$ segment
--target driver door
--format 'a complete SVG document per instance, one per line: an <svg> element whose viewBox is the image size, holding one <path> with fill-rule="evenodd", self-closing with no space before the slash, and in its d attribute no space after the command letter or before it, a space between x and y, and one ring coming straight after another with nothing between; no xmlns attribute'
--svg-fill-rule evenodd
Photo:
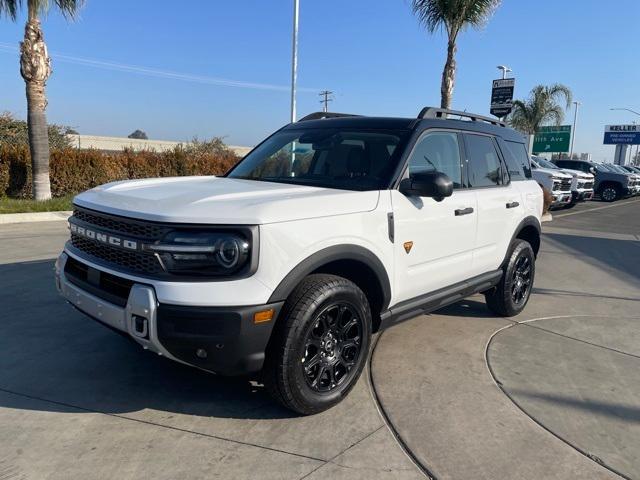
<svg viewBox="0 0 640 480"><path fill-rule="evenodd" d="M430 130L424 133L415 144L409 157L405 177L414 172L434 170L444 173L450 177L454 185L453 195L438 201L427 197L406 196L397 190L391 190L395 229L394 242L395 275L394 282L396 295L394 303L414 298L451 285L469 279L476 239L477 221L477 208L476 191L467 189L464 184L461 135L455 132Z"/></svg>

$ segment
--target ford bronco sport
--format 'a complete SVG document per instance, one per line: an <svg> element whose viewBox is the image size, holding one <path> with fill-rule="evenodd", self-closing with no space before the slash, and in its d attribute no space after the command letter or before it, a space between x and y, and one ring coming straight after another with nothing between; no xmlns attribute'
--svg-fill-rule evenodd
<svg viewBox="0 0 640 480"><path fill-rule="evenodd" d="M231 375L259 372L267 390L283 405L304 415L319 412L339 402L354 386L366 362L372 334L398 322L434 310L475 293L483 293L489 309L501 316L515 316L526 306L533 285L543 203L541 189L532 178L524 137L497 120L466 113L425 107L417 118L379 118L327 113L312 114L273 133L223 177L189 177L120 181L97 187L76 196L70 223L70 238L56 264L56 283L62 295L76 308L161 356L215 373Z"/></svg>

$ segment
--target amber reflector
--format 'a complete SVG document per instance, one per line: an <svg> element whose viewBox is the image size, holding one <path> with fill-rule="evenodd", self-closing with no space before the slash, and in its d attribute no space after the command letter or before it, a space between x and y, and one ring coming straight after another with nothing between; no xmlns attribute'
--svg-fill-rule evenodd
<svg viewBox="0 0 640 480"><path fill-rule="evenodd" d="M254 323L260 323L267 322L272 320L274 315L274 309L270 309L268 310L260 311L255 313L254 316Z"/></svg>

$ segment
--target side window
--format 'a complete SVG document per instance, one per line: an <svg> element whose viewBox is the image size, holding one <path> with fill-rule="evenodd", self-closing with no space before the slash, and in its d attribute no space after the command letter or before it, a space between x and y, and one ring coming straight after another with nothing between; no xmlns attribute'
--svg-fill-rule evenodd
<svg viewBox="0 0 640 480"><path fill-rule="evenodd" d="M504 141L506 148L504 155L512 181L525 180L531 178L531 170L532 166L524 143Z"/></svg>
<svg viewBox="0 0 640 480"><path fill-rule="evenodd" d="M470 187L480 187L497 186L502 183L502 174L501 163L499 158L492 138L487 136L468 134L465 135L469 160L468 166Z"/></svg>
<svg viewBox="0 0 640 480"><path fill-rule="evenodd" d="M421 138L417 143L412 153L408 163L408 168L409 174L420 172L433 171L441 172L447 175L452 181L455 189L462 187L461 174L461 162L458 138L457 133L445 132L432 132Z"/></svg>

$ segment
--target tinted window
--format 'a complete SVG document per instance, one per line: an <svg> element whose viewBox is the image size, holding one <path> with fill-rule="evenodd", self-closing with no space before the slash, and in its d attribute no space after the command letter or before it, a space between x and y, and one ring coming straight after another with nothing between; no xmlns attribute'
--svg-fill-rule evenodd
<svg viewBox="0 0 640 480"><path fill-rule="evenodd" d="M516 142L507 141L503 142L506 146L505 158L509 171L512 180L516 181L519 180L525 180L531 178L531 167L525 144Z"/></svg>
<svg viewBox="0 0 640 480"><path fill-rule="evenodd" d="M282 130L273 135L244 158L227 176L233 178L354 190L378 190L387 188L397 164L400 151L397 147L409 133L404 131L366 130L321 128L319 129Z"/></svg>
<svg viewBox="0 0 640 480"><path fill-rule="evenodd" d="M496 186L501 184L501 164L492 138L487 136L473 135L466 135L466 141L468 150L469 162L469 182L471 187L479 187Z"/></svg>
<svg viewBox="0 0 640 480"><path fill-rule="evenodd" d="M452 181L455 188L461 188L461 162L458 138L457 134L446 132L434 132L428 134L418 141L410 157L408 167L410 174L418 172L435 171L441 172L447 175Z"/></svg>

